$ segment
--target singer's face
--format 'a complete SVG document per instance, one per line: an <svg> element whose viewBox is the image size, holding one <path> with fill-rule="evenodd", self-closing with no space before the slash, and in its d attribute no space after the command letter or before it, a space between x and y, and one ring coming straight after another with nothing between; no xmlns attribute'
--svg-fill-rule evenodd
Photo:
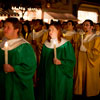
<svg viewBox="0 0 100 100"><path fill-rule="evenodd" d="M83 23L83 30L86 32L88 32L92 30L93 29L91 25L90 26L90 22L87 21Z"/></svg>
<svg viewBox="0 0 100 100"><path fill-rule="evenodd" d="M4 30L4 36L9 39L12 39L15 35L16 33L17 35L17 29L14 29L14 28L13 24L9 22L5 22L3 32Z"/></svg>
<svg viewBox="0 0 100 100"><path fill-rule="evenodd" d="M98 24L96 25L95 26L96 31L100 31L100 27Z"/></svg>
<svg viewBox="0 0 100 100"><path fill-rule="evenodd" d="M58 32L58 31L55 26L51 25L49 28L49 36L52 38L57 38Z"/></svg>
<svg viewBox="0 0 100 100"><path fill-rule="evenodd" d="M68 22L66 26L68 27L66 27L68 31L74 30L73 29L74 27L71 22Z"/></svg>
<svg viewBox="0 0 100 100"><path fill-rule="evenodd" d="M28 29L27 25L24 25L23 27L26 33L27 31L28 33Z"/></svg>

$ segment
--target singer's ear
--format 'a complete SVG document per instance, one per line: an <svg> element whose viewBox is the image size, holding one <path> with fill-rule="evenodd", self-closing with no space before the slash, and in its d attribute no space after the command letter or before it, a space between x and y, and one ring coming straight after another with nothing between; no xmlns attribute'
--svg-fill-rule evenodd
<svg viewBox="0 0 100 100"><path fill-rule="evenodd" d="M19 36L19 29L18 28L13 30L16 31L16 32Z"/></svg>

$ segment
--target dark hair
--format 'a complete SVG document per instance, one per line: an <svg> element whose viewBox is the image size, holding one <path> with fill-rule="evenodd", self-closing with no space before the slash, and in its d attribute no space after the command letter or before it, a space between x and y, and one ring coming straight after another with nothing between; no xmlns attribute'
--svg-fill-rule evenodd
<svg viewBox="0 0 100 100"><path fill-rule="evenodd" d="M61 24L58 23L58 22L54 22L50 24L49 27L52 26L54 26L58 31L58 37L57 37L60 42L61 40L62 35L61 30ZM48 41L50 42L50 38L51 39L49 35L48 37Z"/></svg>
<svg viewBox="0 0 100 100"><path fill-rule="evenodd" d="M94 24L92 20L88 19L86 20L82 23L87 22L89 22L91 26L94 26Z"/></svg>
<svg viewBox="0 0 100 100"><path fill-rule="evenodd" d="M15 29L19 29L20 31L20 23L18 19L13 17L10 17L6 19L5 22L5 23L8 22L12 23L12 24L14 28ZM19 35L19 32L18 33Z"/></svg>
<svg viewBox="0 0 100 100"><path fill-rule="evenodd" d="M24 21L23 17L22 17L19 19Z"/></svg>
<svg viewBox="0 0 100 100"><path fill-rule="evenodd" d="M5 21L5 23L8 22L12 23L14 27L14 29L19 29L20 27L19 28L20 23L18 19L17 18L9 17L11 18L7 18Z"/></svg>
<svg viewBox="0 0 100 100"><path fill-rule="evenodd" d="M29 22L30 21L26 21L23 25L22 23L22 33L25 39L25 35L26 33L24 29L24 25L26 25L28 29L28 37L31 32L31 28Z"/></svg>
<svg viewBox="0 0 100 100"><path fill-rule="evenodd" d="M37 19L36 22L39 22L40 25L43 25L43 20L41 19Z"/></svg>
<svg viewBox="0 0 100 100"><path fill-rule="evenodd" d="M68 20L67 23L71 22L73 24L71 25L75 27L75 25L74 21L70 20Z"/></svg>
<svg viewBox="0 0 100 100"><path fill-rule="evenodd" d="M100 23L96 23L95 25L99 25L100 27Z"/></svg>

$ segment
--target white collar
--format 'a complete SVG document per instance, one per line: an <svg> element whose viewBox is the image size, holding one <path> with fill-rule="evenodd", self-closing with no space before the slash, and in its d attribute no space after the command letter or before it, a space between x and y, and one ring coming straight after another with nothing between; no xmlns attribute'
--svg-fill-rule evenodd
<svg viewBox="0 0 100 100"><path fill-rule="evenodd" d="M68 36L73 36L71 35L76 34L76 32L74 31L68 31L63 35Z"/></svg>
<svg viewBox="0 0 100 100"><path fill-rule="evenodd" d="M100 35L100 31L96 31L96 35Z"/></svg>
<svg viewBox="0 0 100 100"><path fill-rule="evenodd" d="M21 38L17 38L17 39L8 40L4 40L1 44L0 42L0 48L3 50L5 50L4 45L6 41L8 44L8 50L11 50L15 48L24 43L28 43L25 39Z"/></svg>
<svg viewBox="0 0 100 100"><path fill-rule="evenodd" d="M90 34L86 35L86 36L83 41L84 42L88 42L92 40L96 35L97 34Z"/></svg>
<svg viewBox="0 0 100 100"><path fill-rule="evenodd" d="M63 38L61 38L61 42L59 43L57 39L55 41L56 43L56 47L60 47L62 45L67 42L67 40ZM54 48L54 46L53 39L49 42L46 40L44 44L45 44L46 47L50 48Z"/></svg>

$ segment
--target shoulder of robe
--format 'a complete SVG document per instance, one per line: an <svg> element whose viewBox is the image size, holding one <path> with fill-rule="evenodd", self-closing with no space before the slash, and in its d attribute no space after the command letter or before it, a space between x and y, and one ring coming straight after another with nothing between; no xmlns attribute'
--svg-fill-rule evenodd
<svg viewBox="0 0 100 100"><path fill-rule="evenodd" d="M95 36L95 40L100 41L100 36Z"/></svg>

